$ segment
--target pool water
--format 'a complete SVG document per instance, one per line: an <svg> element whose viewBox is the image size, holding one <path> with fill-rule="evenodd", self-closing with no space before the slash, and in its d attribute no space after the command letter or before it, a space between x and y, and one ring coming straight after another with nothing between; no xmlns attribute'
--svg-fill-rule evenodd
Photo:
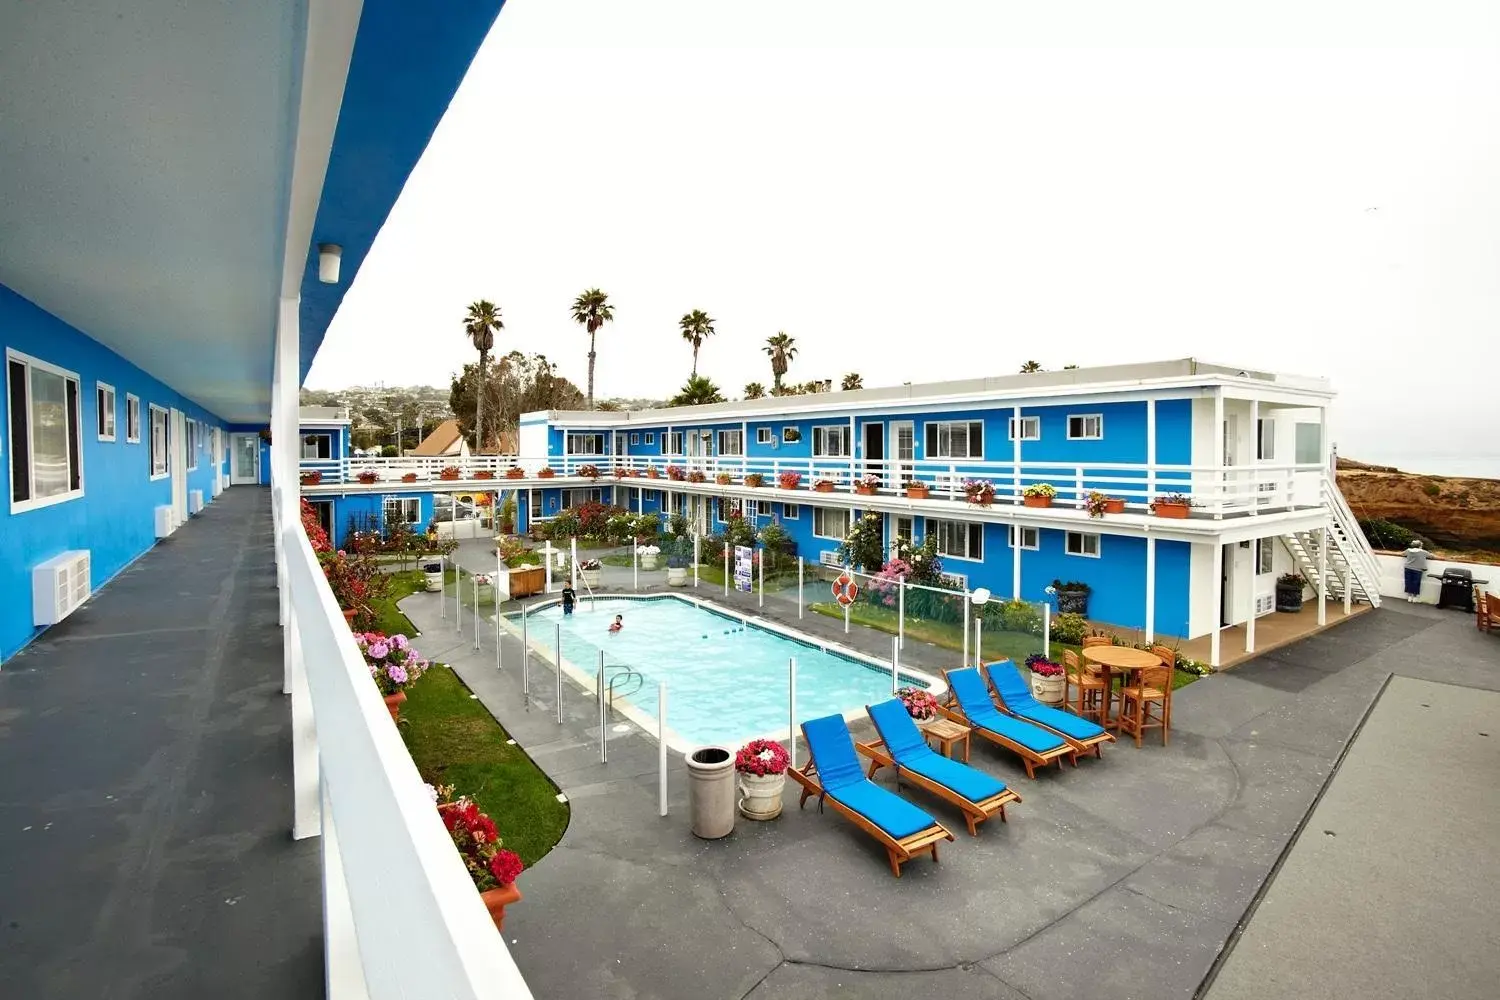
<svg viewBox="0 0 1500 1000"><path fill-rule="evenodd" d="M573 616L563 616L558 605L528 615L528 631L532 646L551 656L556 638L556 624L562 623L563 660L591 676L597 673L600 649L605 653L606 679L628 665L644 676L644 684L622 679L616 686L616 707L624 698L647 715L654 731L657 714L657 683L664 682L667 688L669 742L736 745L752 737L785 734L788 726L788 659L796 658L796 709L798 722L831 714L856 711L892 696L890 669L868 664L673 597L640 600L606 599L580 601ZM901 669L901 686L930 687L928 679ZM613 635L606 630L617 614L623 615L624 629Z"/></svg>

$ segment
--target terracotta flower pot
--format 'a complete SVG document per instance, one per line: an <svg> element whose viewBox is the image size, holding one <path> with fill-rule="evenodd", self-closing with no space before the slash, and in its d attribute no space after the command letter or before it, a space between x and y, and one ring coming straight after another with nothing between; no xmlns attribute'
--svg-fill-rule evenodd
<svg viewBox="0 0 1500 1000"><path fill-rule="evenodd" d="M552 478L555 476L555 472L550 469L544 469L539 471L538 478Z"/></svg>
<svg viewBox="0 0 1500 1000"><path fill-rule="evenodd" d="M1185 519L1189 517L1190 508L1189 504L1165 503L1158 502L1152 505L1152 511L1157 517L1175 519Z"/></svg>
<svg viewBox="0 0 1500 1000"><path fill-rule="evenodd" d="M834 484L827 482L819 483L814 486L814 491L822 493L832 493L834 490Z"/></svg>
<svg viewBox="0 0 1500 1000"><path fill-rule="evenodd" d="M1125 512L1125 501L1121 498L1108 498L1105 502L1103 508L1103 512L1107 514L1116 514Z"/></svg>
<svg viewBox="0 0 1500 1000"><path fill-rule="evenodd" d="M359 482L366 485L375 484L378 480L378 475L371 473L362 473L357 477Z"/></svg>
<svg viewBox="0 0 1500 1000"><path fill-rule="evenodd" d="M856 495L867 496L874 496L876 493L876 488L859 484L855 484L854 491Z"/></svg>
<svg viewBox="0 0 1500 1000"><path fill-rule="evenodd" d="M357 614L357 609L341 609L344 618L347 624L352 627Z"/></svg>
<svg viewBox="0 0 1500 1000"><path fill-rule="evenodd" d="M1023 495L1023 505L1027 507L1036 508L1051 508L1053 501L1053 497L1044 495Z"/></svg>
<svg viewBox="0 0 1500 1000"><path fill-rule="evenodd" d="M384 701L393 721L399 722L399 713L401 704L407 700L407 694L403 691L399 691L395 693L384 697Z"/></svg>
<svg viewBox="0 0 1500 1000"><path fill-rule="evenodd" d="M309 472L301 475L300 479L301 485L316 485L321 483L321 472Z"/></svg>
<svg viewBox="0 0 1500 1000"><path fill-rule="evenodd" d="M511 479L519 479L524 478L524 470L517 468L511 468L506 471L506 478Z"/></svg>
<svg viewBox="0 0 1500 1000"><path fill-rule="evenodd" d="M457 481L460 477L459 473L455 472L449 472L445 471L440 473L440 479L444 481Z"/></svg>
<svg viewBox="0 0 1500 1000"><path fill-rule="evenodd" d="M401 478L401 482L406 483L415 483L417 480L417 475L414 473L406 473Z"/></svg>
<svg viewBox="0 0 1500 1000"><path fill-rule="evenodd" d="M473 478L476 480L493 480L495 477L495 472L488 470L484 470L475 472Z"/></svg>
<svg viewBox="0 0 1500 1000"><path fill-rule="evenodd" d="M519 902L523 899L523 895L514 883L482 892L480 896L491 916L498 931L503 931L503 924L506 906Z"/></svg>
<svg viewBox="0 0 1500 1000"><path fill-rule="evenodd" d="M909 483L906 488L906 496L910 499L928 499L930 491L926 484L916 483Z"/></svg>

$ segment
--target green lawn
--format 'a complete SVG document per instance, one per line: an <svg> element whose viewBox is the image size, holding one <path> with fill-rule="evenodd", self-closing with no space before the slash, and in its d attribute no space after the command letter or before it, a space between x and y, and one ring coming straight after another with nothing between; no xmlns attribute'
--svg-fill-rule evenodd
<svg viewBox="0 0 1500 1000"><path fill-rule="evenodd" d="M496 823L506 847L517 852L528 866L542 857L559 841L569 821L570 807L556 800L558 789L518 746L507 744L508 735L451 669L437 664L408 690L408 701L402 706L400 732L423 778L431 784L454 784L457 794L469 794ZM422 572L393 574L390 596L376 604L382 632L412 636L414 628L396 606L396 602L426 585ZM421 650L421 638L414 643Z"/></svg>
<svg viewBox="0 0 1500 1000"><path fill-rule="evenodd" d="M794 569L789 571L785 570L768 572L765 578L765 587L768 592L797 586L797 573ZM722 587L724 582L722 562L699 563L699 578L701 582ZM752 575L752 588L759 586L758 577ZM731 570L731 587L733 583Z"/></svg>

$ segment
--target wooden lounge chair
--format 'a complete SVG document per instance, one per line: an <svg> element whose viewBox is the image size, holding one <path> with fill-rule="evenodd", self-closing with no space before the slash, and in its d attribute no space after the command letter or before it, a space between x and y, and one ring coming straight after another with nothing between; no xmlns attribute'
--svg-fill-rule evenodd
<svg viewBox="0 0 1500 1000"><path fill-rule="evenodd" d="M1102 744L1115 741L1114 736L1098 724L1070 713L1037 702L1012 661L1008 659L985 665L982 669L1001 710L1015 717L1042 727L1062 737L1080 753L1091 753L1102 759Z"/></svg>
<svg viewBox="0 0 1500 1000"><path fill-rule="evenodd" d="M871 759L869 777L873 777L880 767L895 767L899 781L903 778L951 803L963 811L970 835L977 835L977 824L995 815L1006 821L1005 806L1021 799L999 780L973 767L933 751L899 699L891 699L866 709L881 738L880 743L857 743L857 749Z"/></svg>
<svg viewBox="0 0 1500 1000"><path fill-rule="evenodd" d="M956 703L956 708L942 709L948 716L971 727L984 738L1019 755L1030 779L1035 777L1035 768L1070 758L1076 767L1078 750L1057 734L1020 719L1000 713L992 700L984 680L976 668L943 671Z"/></svg>
<svg viewBox="0 0 1500 1000"><path fill-rule="evenodd" d="M877 840L886 850L893 875L900 877L902 864L923 853L930 853L934 862L938 861L938 842L955 839L953 835L927 813L894 793L871 782L862 772L852 737L842 716L832 715L802 723L801 727L811 758L803 769L789 769L788 773L803 787L799 808L814 794L818 796L820 809L825 801L831 803L836 811Z"/></svg>

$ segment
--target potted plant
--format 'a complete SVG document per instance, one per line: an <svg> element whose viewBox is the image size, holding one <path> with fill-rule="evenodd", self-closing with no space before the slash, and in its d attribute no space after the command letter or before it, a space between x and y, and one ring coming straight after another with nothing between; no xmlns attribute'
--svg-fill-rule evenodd
<svg viewBox="0 0 1500 1000"><path fill-rule="evenodd" d="M686 585L687 570L692 550L692 544L687 538L679 536L673 539L669 539L667 545L667 565L668 569L667 582L669 586L682 586Z"/></svg>
<svg viewBox="0 0 1500 1000"><path fill-rule="evenodd" d="M671 481L683 481L686 476L686 472L682 467L675 465L668 465L666 469L667 478Z"/></svg>
<svg viewBox="0 0 1500 1000"><path fill-rule="evenodd" d="M585 559L578 562L578 571L580 580L590 589L599 589L602 569L602 562L597 559Z"/></svg>
<svg viewBox="0 0 1500 1000"><path fill-rule="evenodd" d="M1086 508L1089 516L1093 518L1101 518L1106 514L1123 513L1125 508L1125 501L1121 498L1111 497L1099 491L1092 491L1087 494L1086 501Z"/></svg>
<svg viewBox="0 0 1500 1000"><path fill-rule="evenodd" d="M753 488L758 488L764 485L764 476L759 473L747 473L744 477L743 482L745 486Z"/></svg>
<svg viewBox="0 0 1500 1000"><path fill-rule="evenodd" d="M537 474L538 478L543 479L553 478L555 475L555 471L549 466L544 466Z"/></svg>
<svg viewBox="0 0 1500 1000"><path fill-rule="evenodd" d="M777 474L777 481L778 487L784 490L795 490L799 488L802 477L801 474L793 471L785 471Z"/></svg>
<svg viewBox="0 0 1500 1000"><path fill-rule="evenodd" d="M1151 512L1156 516L1164 518L1183 519L1188 518L1193 501L1187 494L1179 493L1168 493L1156 497L1150 506Z"/></svg>
<svg viewBox="0 0 1500 1000"><path fill-rule="evenodd" d="M735 768L739 775L741 798L738 808L741 814L751 820L770 820L780 816L782 809L782 795L786 770L790 762L789 753L777 742L757 738L743 745L736 754Z"/></svg>
<svg viewBox="0 0 1500 1000"><path fill-rule="evenodd" d="M300 479L301 485L306 486L321 484L322 475L321 471L316 471L301 472Z"/></svg>
<svg viewBox="0 0 1500 1000"><path fill-rule="evenodd" d="M700 484L706 482L706 474L700 470L695 469L687 473L687 482Z"/></svg>
<svg viewBox="0 0 1500 1000"><path fill-rule="evenodd" d="M897 691L897 696L918 727L923 729L940 717L938 702L934 696L924 688L904 687Z"/></svg>
<svg viewBox="0 0 1500 1000"><path fill-rule="evenodd" d="M356 642L363 654L370 672L384 700L393 721L399 722L399 707L407 698L405 689L417 680L430 665L422 659L404 635L387 636L376 631L355 634Z"/></svg>
<svg viewBox="0 0 1500 1000"><path fill-rule="evenodd" d="M401 483L415 483L417 480L417 474L413 472L409 472L401 475Z"/></svg>
<svg viewBox="0 0 1500 1000"><path fill-rule="evenodd" d="M506 478L511 479L519 479L524 478L525 473L523 468L517 464L513 464L506 470Z"/></svg>
<svg viewBox="0 0 1500 1000"><path fill-rule="evenodd" d="M1299 573L1287 573L1278 578L1275 589L1275 607L1278 612L1298 612L1302 609L1305 581Z"/></svg>
<svg viewBox="0 0 1500 1000"><path fill-rule="evenodd" d="M504 908L524 898L514 883L524 869L524 864L514 852L504 849L495 824L467 797L452 799L453 786L429 787L444 824L498 930L503 930Z"/></svg>
<svg viewBox="0 0 1500 1000"><path fill-rule="evenodd" d="M722 472L715 475L715 482L719 485L729 485L732 481L731 474Z"/></svg>
<svg viewBox="0 0 1500 1000"><path fill-rule="evenodd" d="M1026 659L1025 664L1029 671L1033 696L1038 702L1048 705L1060 705L1064 703L1066 682L1064 666L1051 661L1043 653L1032 653Z"/></svg>
<svg viewBox="0 0 1500 1000"><path fill-rule="evenodd" d="M995 491L993 484L986 480L976 479L966 479L964 483L965 500L969 503L982 506L988 506L994 503Z"/></svg>
<svg viewBox="0 0 1500 1000"><path fill-rule="evenodd" d="M1057 491L1050 483L1037 483L1026 486L1023 490L1023 503L1025 507L1044 508L1051 507Z"/></svg>
<svg viewBox="0 0 1500 1000"><path fill-rule="evenodd" d="M1076 581L1065 582L1058 580L1054 580L1051 588L1057 595L1059 614L1073 613L1086 617L1091 587L1087 583Z"/></svg>
<svg viewBox="0 0 1500 1000"><path fill-rule="evenodd" d="M583 464L577 470L577 475L581 477L597 481L600 477L599 469L594 464Z"/></svg>
<svg viewBox="0 0 1500 1000"><path fill-rule="evenodd" d="M359 483L367 485L373 484L377 482L379 478L378 472L373 469L360 470L356 477Z"/></svg>
<svg viewBox="0 0 1500 1000"><path fill-rule="evenodd" d="M630 476L630 473L623 467L616 466L612 470L612 475L615 480L621 480Z"/></svg>
<svg viewBox="0 0 1500 1000"><path fill-rule="evenodd" d="M454 481L460 479L461 475L461 470L456 466L450 465L443 468L440 473L440 479L446 481Z"/></svg>
<svg viewBox="0 0 1500 1000"><path fill-rule="evenodd" d="M824 478L815 481L813 488L815 492L826 493L832 493L835 489L835 483L831 480Z"/></svg>
<svg viewBox="0 0 1500 1000"><path fill-rule="evenodd" d="M865 496L874 496L882 484L882 478L877 473L869 473L854 482L854 494Z"/></svg>
<svg viewBox="0 0 1500 1000"><path fill-rule="evenodd" d="M479 470L474 473L472 478L476 480L493 480L497 477L493 470Z"/></svg>
<svg viewBox="0 0 1500 1000"><path fill-rule="evenodd" d="M930 494L930 488L928 484L919 480L913 479L905 482L905 494L908 499L928 499Z"/></svg>
<svg viewBox="0 0 1500 1000"><path fill-rule="evenodd" d="M648 465L646 468L646 479L661 479L661 473L656 470L656 466L652 465Z"/></svg>
<svg viewBox="0 0 1500 1000"><path fill-rule="evenodd" d="M661 551L660 547L652 544L637 545L636 551L640 561L640 568L644 570L653 571L657 568L658 558Z"/></svg>

